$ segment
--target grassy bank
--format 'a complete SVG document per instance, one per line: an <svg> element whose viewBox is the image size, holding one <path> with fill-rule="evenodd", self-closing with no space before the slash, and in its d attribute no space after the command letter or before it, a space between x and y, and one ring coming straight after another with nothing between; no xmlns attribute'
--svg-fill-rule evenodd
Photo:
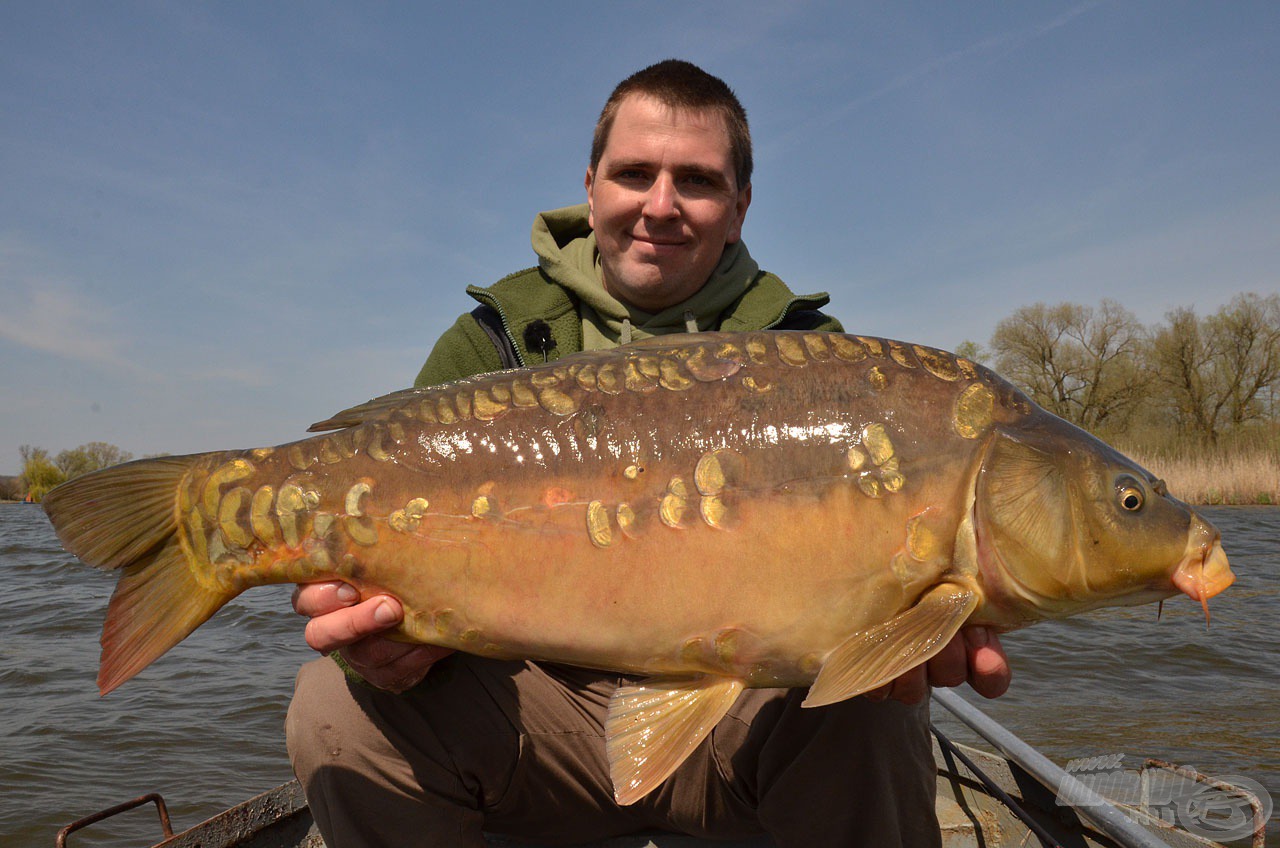
<svg viewBox="0 0 1280 848"><path fill-rule="evenodd" d="M1155 449L1117 445L1122 451L1148 469L1164 479L1173 495L1189 503L1198 504L1280 504L1280 453L1263 448L1235 448L1230 450L1198 448Z"/></svg>

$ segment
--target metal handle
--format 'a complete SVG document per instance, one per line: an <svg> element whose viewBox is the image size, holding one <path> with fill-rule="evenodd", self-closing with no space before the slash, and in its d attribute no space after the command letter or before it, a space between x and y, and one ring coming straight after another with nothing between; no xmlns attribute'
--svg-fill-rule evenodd
<svg viewBox="0 0 1280 848"><path fill-rule="evenodd" d="M56 839L56 848L65 848L67 838L71 833L108 818L151 802L155 803L163 831L164 838L170 838L174 835L166 805L162 797L157 793L151 793L135 799L98 812L82 818L62 828L58 833Z"/></svg>

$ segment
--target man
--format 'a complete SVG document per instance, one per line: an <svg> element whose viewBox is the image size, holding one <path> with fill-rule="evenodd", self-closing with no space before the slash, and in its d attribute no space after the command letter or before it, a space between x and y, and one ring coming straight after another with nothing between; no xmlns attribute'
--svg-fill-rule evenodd
<svg viewBox="0 0 1280 848"><path fill-rule="evenodd" d="M653 828L724 838L767 832L782 846L938 844L926 697L929 684L951 686L969 680L976 690L995 697L1007 687L1008 669L997 640L980 628L957 637L941 656L872 695L817 709L799 710L804 692L749 689L693 755L658 790L630 807L613 803L601 730L610 695L623 676L550 664L495 661L392 641L376 635L400 621L401 607L392 597L360 601L352 587L328 582L298 588L294 607L308 617L307 640L317 651L335 651L348 673L326 658L303 667L287 725L291 756L328 845L482 845L481 829L565 844ZM602 111L585 180L587 205L540 214L532 235L540 266L471 292L483 305L457 322L436 345L416 381L420 386L669 332L790 328L839 329L839 323L817 311L827 297L796 298L775 276L760 271L739 238L751 198L751 148L745 113L725 83L685 62L667 61L646 69L621 82Z"/></svg>

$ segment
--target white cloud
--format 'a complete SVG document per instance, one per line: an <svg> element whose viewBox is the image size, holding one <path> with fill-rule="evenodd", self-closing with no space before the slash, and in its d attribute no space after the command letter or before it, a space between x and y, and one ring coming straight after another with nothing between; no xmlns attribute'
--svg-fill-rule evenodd
<svg viewBox="0 0 1280 848"><path fill-rule="evenodd" d="M127 358L128 341L111 307L69 282L43 272L34 267L42 264L37 253L8 237L0 242L0 338L24 348L98 366L132 370L136 367Z"/></svg>

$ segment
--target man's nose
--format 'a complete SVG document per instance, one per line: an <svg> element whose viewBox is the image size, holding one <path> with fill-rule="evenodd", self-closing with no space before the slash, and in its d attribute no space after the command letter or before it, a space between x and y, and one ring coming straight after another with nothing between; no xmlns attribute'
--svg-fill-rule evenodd
<svg viewBox="0 0 1280 848"><path fill-rule="evenodd" d="M669 175L661 174L651 184L646 194L643 212L647 217L656 218L668 218L675 217L678 213L678 198L674 183Z"/></svg>

